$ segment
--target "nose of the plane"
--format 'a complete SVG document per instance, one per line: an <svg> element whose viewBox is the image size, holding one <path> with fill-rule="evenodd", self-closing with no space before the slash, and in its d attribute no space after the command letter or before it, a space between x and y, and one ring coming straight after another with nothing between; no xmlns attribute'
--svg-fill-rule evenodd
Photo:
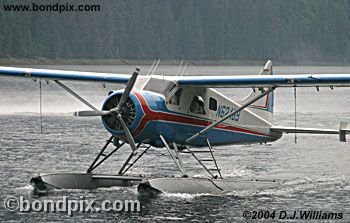
<svg viewBox="0 0 350 223"><path fill-rule="evenodd" d="M134 94L130 93L129 97L123 107L121 108L120 113L112 112L108 115L102 116L102 121L106 129L112 134L116 136L125 134L122 125L118 119L117 115L120 115L131 132L135 129L137 124L141 118L143 113L139 103ZM108 95L102 106L102 110L108 110L106 111L113 110L117 106L121 98L123 91L118 91Z"/></svg>

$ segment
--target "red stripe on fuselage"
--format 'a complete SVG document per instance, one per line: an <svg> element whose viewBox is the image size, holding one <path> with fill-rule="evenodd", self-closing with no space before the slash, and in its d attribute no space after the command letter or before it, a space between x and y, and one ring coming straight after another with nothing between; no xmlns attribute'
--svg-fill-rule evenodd
<svg viewBox="0 0 350 223"><path fill-rule="evenodd" d="M150 109L145 98L141 94L137 92L133 92L137 97L140 103L145 114L133 133L135 137L139 135L149 121L164 121L175 122L181 124L188 124L201 126L205 127L213 123L212 122L191 117L184 116L176 114L159 111L154 111ZM228 130L237 132L241 132L249 134L253 134L268 137L273 137L267 134L254 131L240 128L223 124L219 124L214 128L219 129Z"/></svg>

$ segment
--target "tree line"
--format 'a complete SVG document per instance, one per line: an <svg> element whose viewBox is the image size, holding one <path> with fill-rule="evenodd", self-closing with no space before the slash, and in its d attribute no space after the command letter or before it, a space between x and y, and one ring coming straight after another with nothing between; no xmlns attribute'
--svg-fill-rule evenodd
<svg viewBox="0 0 350 223"><path fill-rule="evenodd" d="M264 60L268 58L278 61L329 61L350 62L350 1L344 0L199 0L117 0L100 1L96 0L74 1L67 1L72 4L99 4L101 10L92 12L12 12L4 11L4 4L30 4L31 1L15 1L1 0L0 5L0 58L102 59L157 59L226 60ZM36 4L54 4L61 1L35 1Z"/></svg>

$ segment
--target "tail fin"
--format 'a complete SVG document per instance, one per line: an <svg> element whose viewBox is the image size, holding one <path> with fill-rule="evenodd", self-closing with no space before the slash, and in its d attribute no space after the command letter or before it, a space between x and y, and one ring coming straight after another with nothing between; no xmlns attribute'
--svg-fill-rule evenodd
<svg viewBox="0 0 350 223"><path fill-rule="evenodd" d="M260 99L248 107L249 109L250 110L259 116L268 121L272 121L273 117L274 103L274 92L272 92ZM265 88L260 88L256 89L253 89L251 93L245 98L241 101L239 103L243 104L259 95L267 89ZM265 65L263 69L261 70L259 74L262 75L272 75L273 73L272 64L272 60L268 60Z"/></svg>

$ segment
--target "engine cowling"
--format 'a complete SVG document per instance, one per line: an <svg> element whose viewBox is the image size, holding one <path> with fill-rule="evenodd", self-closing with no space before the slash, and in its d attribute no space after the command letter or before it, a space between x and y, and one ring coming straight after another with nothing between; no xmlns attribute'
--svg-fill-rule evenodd
<svg viewBox="0 0 350 223"><path fill-rule="evenodd" d="M121 109L121 114L124 121L131 132L135 130L143 115L143 112L140 103L137 98L132 92L130 94L125 104ZM121 125L117 118L117 113L112 112L112 113L108 115L102 116L102 121L105 128L112 134L116 136L125 134ZM122 91L117 91L115 92L111 92L105 100L102 106L102 110L108 111L115 108L118 104L120 100L123 93Z"/></svg>

